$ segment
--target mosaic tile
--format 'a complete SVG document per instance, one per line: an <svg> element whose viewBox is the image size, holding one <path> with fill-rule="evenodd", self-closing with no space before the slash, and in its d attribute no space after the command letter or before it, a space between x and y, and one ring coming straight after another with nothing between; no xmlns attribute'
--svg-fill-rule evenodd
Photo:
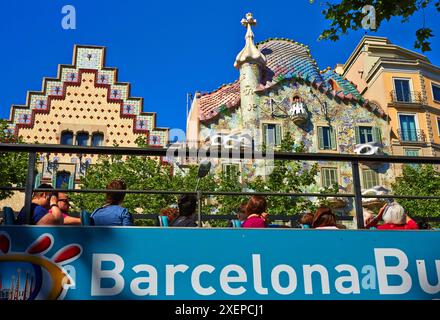
<svg viewBox="0 0 440 320"><path fill-rule="evenodd" d="M104 49L98 48L83 48L79 47L77 53L77 57L76 64L78 68L91 69L100 69L102 60L103 54Z"/></svg>

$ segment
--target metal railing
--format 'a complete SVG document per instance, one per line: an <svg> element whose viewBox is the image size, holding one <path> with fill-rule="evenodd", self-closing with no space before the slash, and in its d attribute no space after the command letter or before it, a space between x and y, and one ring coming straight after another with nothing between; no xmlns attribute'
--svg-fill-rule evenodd
<svg viewBox="0 0 440 320"><path fill-rule="evenodd" d="M423 130L415 130L403 129L399 129L397 130L399 139L401 142L425 142L426 138L425 134Z"/></svg>
<svg viewBox="0 0 440 320"><path fill-rule="evenodd" d="M201 223L201 200L204 195L228 195L232 196L251 195L274 196L321 197L331 197L354 198L357 228L360 229L364 228L362 202L362 198L377 198L390 199L395 198L440 200L440 196L368 195L362 195L359 171L359 163L405 163L440 164L440 157L391 156L379 155L355 155L349 154L313 153L273 152L273 160L331 161L352 163L353 193L288 193L266 192L234 192L196 191L192 192L161 190L117 190L95 189L42 189L34 188L36 157L36 152L78 153L120 155L153 156L159 156L164 157L169 156L167 148L149 147L145 148L131 147L88 147L76 146L24 144L6 144L0 143L0 152L24 152L29 154L27 174L25 188L9 187L0 187L0 190L16 190L25 192L25 207L26 221L29 225L31 221L31 214L32 192L37 191L53 191L77 193L102 193L106 192L115 193L160 194L195 194L198 199L198 213L199 227ZM205 157L216 158L227 157L231 159L267 159L265 152L259 152L248 153L244 151L235 152L231 149L227 152L215 150L202 150L183 148L174 150L175 156L184 154L188 157L192 157L196 154L201 154Z"/></svg>
<svg viewBox="0 0 440 320"><path fill-rule="evenodd" d="M417 91L398 91L394 90L390 92L392 102L396 103L415 103L422 104L424 103L424 99L421 92Z"/></svg>

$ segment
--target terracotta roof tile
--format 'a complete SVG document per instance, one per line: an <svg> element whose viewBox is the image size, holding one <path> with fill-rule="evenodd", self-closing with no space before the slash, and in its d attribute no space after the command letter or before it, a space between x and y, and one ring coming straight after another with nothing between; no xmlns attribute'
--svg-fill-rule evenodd
<svg viewBox="0 0 440 320"><path fill-rule="evenodd" d="M353 84L332 70L328 70L320 71L315 60L311 57L310 52L308 47L292 40L286 39L280 39L272 38L256 44L258 48L264 54L267 59L267 63L262 72L262 79L257 91L261 91L266 90L284 79L295 78L299 78L309 82L316 87L341 99L353 100L358 101L365 106L365 101L362 97ZM212 92L204 94L200 98L200 121L208 121L225 112L238 106L240 102L240 84L238 80L230 84L224 85ZM333 79L339 86L343 90L337 91L332 89L329 79ZM378 114L384 116L383 110L379 110Z"/></svg>

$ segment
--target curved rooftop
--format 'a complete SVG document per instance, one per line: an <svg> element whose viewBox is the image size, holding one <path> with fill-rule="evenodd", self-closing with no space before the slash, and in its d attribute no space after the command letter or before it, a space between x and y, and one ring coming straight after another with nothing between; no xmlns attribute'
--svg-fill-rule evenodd
<svg viewBox="0 0 440 320"><path fill-rule="evenodd" d="M311 55L308 46L289 39L281 38L271 38L256 44L257 47L266 58L267 60L266 64L262 66L262 73L261 82L256 92L262 92L274 86L283 80L292 78L301 79L317 88L319 88L333 96L343 100L353 100L367 107L369 101L365 101L356 88L354 84L328 68L322 71L318 67L316 62ZM240 102L240 85L239 80L229 84L223 85L214 91L209 93L202 94L200 98L200 121L206 121L210 120L220 115L223 111L239 106ZM377 113L380 117L385 117L383 110L375 108L373 111Z"/></svg>

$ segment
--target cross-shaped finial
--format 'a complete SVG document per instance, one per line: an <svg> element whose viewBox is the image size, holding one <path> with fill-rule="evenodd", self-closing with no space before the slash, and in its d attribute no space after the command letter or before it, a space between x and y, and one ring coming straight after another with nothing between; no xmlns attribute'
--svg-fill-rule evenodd
<svg viewBox="0 0 440 320"><path fill-rule="evenodd" d="M253 17L252 13L247 13L243 19L241 20L241 24L245 27L249 26L247 25L254 26L257 24L257 20L253 18Z"/></svg>

